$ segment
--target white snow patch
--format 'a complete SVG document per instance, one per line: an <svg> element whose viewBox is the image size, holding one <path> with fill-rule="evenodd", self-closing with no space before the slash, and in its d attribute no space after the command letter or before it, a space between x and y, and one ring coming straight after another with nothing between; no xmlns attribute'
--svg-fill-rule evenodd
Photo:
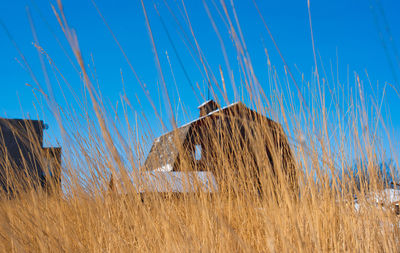
<svg viewBox="0 0 400 253"><path fill-rule="evenodd" d="M384 189L384 190L379 192L371 193L372 196L371 196L376 202L380 203L384 202L385 203L391 204L400 201L400 190L394 189Z"/></svg>
<svg viewBox="0 0 400 253"><path fill-rule="evenodd" d="M137 174L135 175L131 174L129 180L133 184L130 186L126 186L122 181L116 184L116 191L120 194L127 193L131 191L138 193L154 192L165 193L169 192L180 193L200 192L209 193L218 192L218 187L213 173L207 171L189 172L160 172L153 171Z"/></svg>
<svg viewBox="0 0 400 253"><path fill-rule="evenodd" d="M139 188L139 192L179 192L183 193L192 192L213 192L218 190L217 184L213 174L210 172L203 171L199 172L148 172L141 175L141 180Z"/></svg>
<svg viewBox="0 0 400 253"><path fill-rule="evenodd" d="M167 164L165 165L164 165L154 170L156 172L171 172L173 170L173 166L172 168L171 164Z"/></svg>
<svg viewBox="0 0 400 253"><path fill-rule="evenodd" d="M400 190L396 189L383 189L385 190L374 192L370 192L370 193L366 195L366 200L370 202L375 203L378 205L386 206L397 205L398 202L400 202ZM356 197L354 202L354 206L356 211L360 211L361 207L361 205L358 201L357 197Z"/></svg>

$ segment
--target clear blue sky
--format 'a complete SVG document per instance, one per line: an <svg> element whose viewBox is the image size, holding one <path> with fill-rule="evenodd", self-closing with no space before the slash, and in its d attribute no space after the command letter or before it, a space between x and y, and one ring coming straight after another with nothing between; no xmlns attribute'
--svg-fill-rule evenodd
<svg viewBox="0 0 400 253"><path fill-rule="evenodd" d="M396 0L345 1L315 0L310 2L316 49L326 67L330 70L330 63L336 64L337 55L339 60L339 78L342 83L346 83L348 68L351 74L356 71L365 79L366 70L373 85L389 82L400 90L400 68L398 58L400 47L400 2ZM35 85L31 76L27 71L20 54L13 43L15 42L43 86L45 80L37 52L33 44L32 26L26 13L30 13L40 45L55 63L78 96L82 96L83 87L78 75L67 56L73 58L72 54L53 12L50 4L56 5L55 1L22 0L18 1L4 1L0 8L0 20L3 25L0 29L0 83L2 88L0 94L0 116L21 118L27 113L36 118L35 108L43 102L41 98L37 99L28 84ZM93 56L99 88L106 104L115 105L124 91L121 79L121 70L124 76L125 92L136 111L145 113L156 135L163 132L152 109L123 56L90 0L64 0L64 10L71 27L76 30L85 61L93 69L91 58ZM97 0L96 4L121 44L140 78L144 82L156 105L159 109L159 94L157 83L160 79L155 64L154 57L140 1L109 1ZM297 73L297 67L306 77L310 77L314 63L308 16L307 1L290 0L257 1L262 12L290 68ZM166 80L172 99L176 99L175 89L166 57L165 52L169 54L180 94L190 114L188 118L181 117L179 124L197 117L196 107L203 100L195 98L153 5L155 4L163 17L191 81L203 87L205 81L182 41L179 29L162 0L152 1L145 0L145 4L148 12L163 70L166 74ZM265 47L269 51L273 64L282 70L282 63L251 1L235 1L236 9L255 71L261 83L267 85ZM202 1L186 1L186 7L198 41L213 71L219 77L218 66L226 67L217 37L207 16ZM391 90L385 100L385 105L390 109L392 124L395 129L399 128L400 99ZM46 67L59 104L66 106L51 68L47 63ZM230 39L211 1L207 1L225 41ZM47 111L38 117L46 119L50 126L50 134L58 126ZM179 16L180 13L176 6L181 6L180 1L167 1ZM231 62L235 62L233 47L227 48ZM66 99L70 104L74 104L72 94L66 91ZM394 136L399 137L399 132L395 132ZM136 96L142 101L138 104ZM184 21L180 15L179 20ZM66 50L61 48L60 43Z"/></svg>

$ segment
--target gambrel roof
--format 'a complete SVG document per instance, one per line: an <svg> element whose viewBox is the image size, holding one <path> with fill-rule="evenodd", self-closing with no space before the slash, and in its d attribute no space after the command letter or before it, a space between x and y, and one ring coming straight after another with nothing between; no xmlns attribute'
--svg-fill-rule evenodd
<svg viewBox="0 0 400 253"><path fill-rule="evenodd" d="M277 123L260 114L255 111L250 109L240 102L233 103L225 107L221 108L213 101L208 101L199 106L199 109L211 105L209 108L218 108L208 113L200 112L204 115L182 126L155 139L144 165L146 171L170 171L174 170L174 165L180 153L184 151L184 144L186 139L191 133L195 127L205 123L210 119L212 121L218 118L225 117L230 118L232 122L238 122L246 126L251 129L257 119L262 119L265 126L283 132L282 127Z"/></svg>

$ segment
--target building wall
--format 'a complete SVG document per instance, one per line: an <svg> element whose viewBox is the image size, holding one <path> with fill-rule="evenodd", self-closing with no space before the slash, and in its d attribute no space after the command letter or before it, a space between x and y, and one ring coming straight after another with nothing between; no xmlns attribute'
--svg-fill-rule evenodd
<svg viewBox="0 0 400 253"><path fill-rule="evenodd" d="M192 168L196 170L205 170L212 171L216 177L222 179L228 177L239 177L259 188L262 178L272 180L279 178L289 181L293 188L297 190L297 178L294 160L286 137L280 125L262 116L258 117L246 112L243 113L228 113L210 116L196 122L190 130L184 143L184 148L185 152L181 153L178 161L174 168L176 170L184 170L187 168ZM197 146L201 146L201 159L196 159Z"/></svg>
<svg viewBox="0 0 400 253"><path fill-rule="evenodd" d="M47 188L51 181L60 182L61 160L61 148L43 148L43 129L44 125L42 121L34 120L8 119L0 119L0 189L7 192L13 192L25 189L30 186ZM60 183L55 184L59 188ZM45 175L53 174L49 177ZM51 173L47 172L51 169Z"/></svg>

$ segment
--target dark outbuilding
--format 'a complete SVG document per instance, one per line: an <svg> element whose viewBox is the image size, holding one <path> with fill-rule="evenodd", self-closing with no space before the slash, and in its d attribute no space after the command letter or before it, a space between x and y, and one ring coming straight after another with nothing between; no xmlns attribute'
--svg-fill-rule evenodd
<svg viewBox="0 0 400 253"><path fill-rule="evenodd" d="M49 192L60 190L61 176L61 147L43 147L43 131L46 126L41 120L11 119L0 118L0 189L7 193L14 193L31 186L35 188L40 187Z"/></svg>

